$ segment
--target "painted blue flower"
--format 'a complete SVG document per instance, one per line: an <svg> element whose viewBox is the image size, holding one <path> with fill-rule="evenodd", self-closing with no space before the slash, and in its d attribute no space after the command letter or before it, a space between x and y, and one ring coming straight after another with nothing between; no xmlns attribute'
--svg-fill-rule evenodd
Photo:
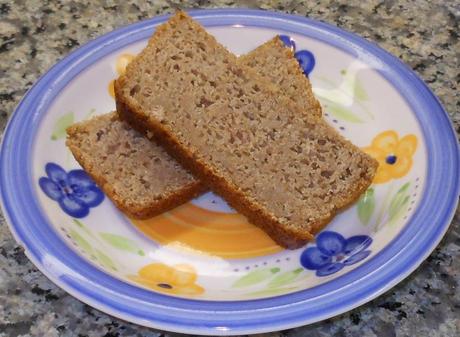
<svg viewBox="0 0 460 337"><path fill-rule="evenodd" d="M339 271L346 266L354 264L368 257L371 252L370 250L364 250L372 243L372 239L366 235L361 235L353 236L347 239L338 233L330 231L324 231L317 236L316 241L316 247L309 247L301 254L300 261L303 267L310 270L316 270L316 275L321 277L330 275Z"/></svg>
<svg viewBox="0 0 460 337"><path fill-rule="evenodd" d="M296 45L295 42L290 36L286 35L279 35L280 40L284 43L286 47L290 48L294 53L296 49Z"/></svg>
<svg viewBox="0 0 460 337"><path fill-rule="evenodd" d="M48 163L45 167L47 177L40 177L39 184L44 193L53 200L57 201L62 209L69 215L78 218L85 217L89 212L89 208L98 206L104 200L104 195L88 175L87 173L79 169L69 171L68 173L58 165L54 163Z"/></svg>
<svg viewBox="0 0 460 337"><path fill-rule="evenodd" d="M312 71L315 65L315 59L314 54L307 50L302 50L297 52L296 52L294 56L295 56L299 63L305 75L308 76Z"/></svg>
<svg viewBox="0 0 460 337"><path fill-rule="evenodd" d="M279 35L279 37L286 47L290 48L295 53L294 55L303 71L307 77L312 71L315 65L315 58L312 52L305 50L301 50L296 52L296 45L294 40L290 36L286 35Z"/></svg>

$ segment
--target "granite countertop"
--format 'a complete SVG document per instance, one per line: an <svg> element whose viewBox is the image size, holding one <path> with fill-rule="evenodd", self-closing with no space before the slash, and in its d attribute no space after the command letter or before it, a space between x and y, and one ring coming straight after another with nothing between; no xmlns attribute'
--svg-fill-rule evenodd
<svg viewBox="0 0 460 337"><path fill-rule="evenodd" d="M456 130L460 135L460 41L459 37L460 3L456 1L364 1L352 0L330 1L326 0L306 1L261 1L247 0L239 1L217 0L184 1L168 0L139 2L130 0L123 2L109 1L48 1L22 0L10 1L0 0L0 129L2 133L9 117L25 92L47 69L74 49L92 39L115 28L160 14L172 12L176 8L209 7L243 7L260 8L301 15L333 24L358 34L374 42L400 58L416 71L437 95L450 115ZM352 311L322 322L299 328L263 335L271 336L460 336L460 214L458 210L447 234L439 246L423 264L407 279L377 299ZM4 218L0 214L0 337L25 336L113 336L167 336L178 335L140 327L111 317L82 303L55 286L30 263L7 229Z"/></svg>

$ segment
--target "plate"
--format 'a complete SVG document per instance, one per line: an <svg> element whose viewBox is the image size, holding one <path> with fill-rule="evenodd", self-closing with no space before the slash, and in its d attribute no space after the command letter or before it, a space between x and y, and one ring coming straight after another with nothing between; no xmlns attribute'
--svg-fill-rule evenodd
<svg viewBox="0 0 460 337"><path fill-rule="evenodd" d="M81 47L49 70L27 93L12 116L4 135L0 162L2 206L12 232L31 261L52 281L80 300L111 315L146 326L178 332L215 335L244 334L285 329L318 321L344 312L368 301L395 285L416 268L438 244L452 219L459 193L459 153L457 140L447 115L437 99L414 73L393 56L361 38L332 26L300 17L261 11L232 9L195 11L189 13L231 51L238 55L244 54L279 33L287 47L292 48L323 107L326 120L345 136L379 160L380 167L373 184L357 203L340 214L308 246L295 250L283 250L218 197L208 193L169 212L145 221L135 221L122 215L80 168L65 145L65 128L70 124L114 109L113 79L123 72L126 65L144 46L155 28L169 17L161 16L116 30Z"/></svg>

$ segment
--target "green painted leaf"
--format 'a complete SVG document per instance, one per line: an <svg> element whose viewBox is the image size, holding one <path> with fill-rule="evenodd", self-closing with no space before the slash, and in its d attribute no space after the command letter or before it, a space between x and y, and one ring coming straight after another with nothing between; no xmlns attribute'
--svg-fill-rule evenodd
<svg viewBox="0 0 460 337"><path fill-rule="evenodd" d="M77 232L75 230L71 229L69 232L69 234L74 241L77 245L80 248L90 255L93 253L93 249L91 245Z"/></svg>
<svg viewBox="0 0 460 337"><path fill-rule="evenodd" d="M269 296L277 295L286 294L299 289L298 287L287 287L283 288L270 288L262 290L249 293L248 292L248 296L254 297Z"/></svg>
<svg viewBox="0 0 460 337"><path fill-rule="evenodd" d="M97 249L95 249L95 254L98 261L105 267L116 271L117 269L114 263L111 258L106 255L101 251Z"/></svg>
<svg viewBox="0 0 460 337"><path fill-rule="evenodd" d="M367 100L368 97L366 91L360 81L358 77L358 69L354 69L350 68L349 71L345 71L340 73L344 76L343 81L341 86L344 92L350 96L355 98L361 101Z"/></svg>
<svg viewBox="0 0 460 337"><path fill-rule="evenodd" d="M409 194L409 190L410 182L408 182L401 187L394 196L391 201L388 209L389 219L389 224L394 224L404 214L408 207L410 198Z"/></svg>
<svg viewBox="0 0 460 337"><path fill-rule="evenodd" d="M109 269L117 270L115 265L111 258L110 258L100 250L91 246L89 242L75 230L71 229L69 232L69 234L79 248L83 250L89 255L96 258L99 263L103 266ZM74 218L74 222L81 228L87 230L81 222L75 219Z"/></svg>
<svg viewBox="0 0 460 337"><path fill-rule="evenodd" d="M389 220L390 224L393 224L402 217L405 213L406 212L409 205L410 196L406 196L402 202L400 208L393 213L389 213Z"/></svg>
<svg viewBox="0 0 460 337"><path fill-rule="evenodd" d="M362 224L367 225L369 222L375 209L375 193L374 188L371 187L361 196L358 202L357 207L358 216Z"/></svg>
<svg viewBox="0 0 460 337"><path fill-rule="evenodd" d="M54 125L53 130L51 137L52 140L56 140L67 137L66 136L66 130L74 121L74 113L72 112L68 112L68 113L63 115L59 118L57 120Z"/></svg>
<svg viewBox="0 0 460 337"><path fill-rule="evenodd" d="M78 220L74 218L73 220L75 224L81 228L84 228L85 227L82 222L81 222Z"/></svg>
<svg viewBox="0 0 460 337"><path fill-rule="evenodd" d="M258 269L247 274L242 277L235 282L232 287L235 288L251 286L261 282L265 281L269 278L271 278L273 274L278 273L281 269L276 267L274 268Z"/></svg>
<svg viewBox="0 0 460 337"><path fill-rule="evenodd" d="M74 218L73 219L74 223L79 227L87 234L91 237L94 237L93 233L80 221Z"/></svg>
<svg viewBox="0 0 460 337"><path fill-rule="evenodd" d="M278 288L285 285L290 283L296 279L301 273L304 269L302 268L297 268L297 269L283 273L277 275L268 283L267 287L270 288Z"/></svg>
<svg viewBox="0 0 460 337"><path fill-rule="evenodd" d="M338 85L337 83L333 81L329 78L321 76L317 76L316 79L317 79L332 87L337 87Z"/></svg>
<svg viewBox="0 0 460 337"><path fill-rule="evenodd" d="M118 249L126 251L143 256L145 255L144 251L138 247L137 246L135 242L122 236L110 233L101 232L100 235L105 241L114 247Z"/></svg>
<svg viewBox="0 0 460 337"><path fill-rule="evenodd" d="M363 120L360 118L350 110L342 106L338 105L334 103L330 103L326 108L326 110L338 119L339 119L354 123L363 123Z"/></svg>
<svg viewBox="0 0 460 337"><path fill-rule="evenodd" d="M409 201L409 192L410 182L408 182L402 186L396 193L393 197L390 203L388 211L389 213L389 220L391 221Z"/></svg>
<svg viewBox="0 0 460 337"><path fill-rule="evenodd" d="M355 97L359 100L364 101L368 99L368 96L361 82L357 79L356 78L354 90Z"/></svg>

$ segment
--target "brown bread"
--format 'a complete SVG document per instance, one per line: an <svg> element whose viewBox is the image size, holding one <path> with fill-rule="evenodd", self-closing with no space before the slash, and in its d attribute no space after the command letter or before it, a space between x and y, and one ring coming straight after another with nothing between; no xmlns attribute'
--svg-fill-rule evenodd
<svg viewBox="0 0 460 337"><path fill-rule="evenodd" d="M334 216L337 210L351 204L369 186L377 168L377 162L344 139L331 127L314 113L305 113L301 105L294 104L292 100L280 94L276 86L265 81L252 69L241 63L200 26L184 13L180 12L156 30L147 47L135 58L115 84L118 114L138 128L152 131L169 152L173 156L251 221L263 229L278 243L289 248L295 248L304 244Z"/></svg>
<svg viewBox="0 0 460 337"><path fill-rule="evenodd" d="M116 206L129 216L136 218L148 218L175 207L187 201L205 191L205 186L196 179L184 169L164 151L162 147L151 141L119 119L116 112L111 112L73 125L67 129L68 137L66 143L79 163L103 190Z"/></svg>
<svg viewBox="0 0 460 337"><path fill-rule="evenodd" d="M176 166L175 160L171 157L160 147L139 138L141 134L131 129L126 122L120 121L115 113L111 113L72 126L68 131L68 137L67 144L80 164L99 184L109 198L114 202L117 207L130 216L136 218L147 218L161 213L177 206L195 196L205 189L198 179L194 178L183 169L173 170ZM302 74L298 64L291 51L276 37L248 54L239 58L239 62L255 68L268 81L272 81L277 84L280 89L288 93L292 100L298 101L306 110L311 106L316 107L315 113L320 117L321 113L319 105L312 93L308 79ZM139 167L138 163L146 160L146 158L156 159ZM166 168L174 171L168 172L169 176L165 176L162 172ZM128 149L118 146L123 142L129 145Z"/></svg>
<svg viewBox="0 0 460 337"><path fill-rule="evenodd" d="M313 115L320 117L322 114L320 104L314 95L309 80L303 73L296 58L290 48L286 48L277 35L276 37L267 42L255 49L251 52L238 58L238 62L242 65L252 68L265 81L274 84L277 90L290 99L307 113Z"/></svg>

